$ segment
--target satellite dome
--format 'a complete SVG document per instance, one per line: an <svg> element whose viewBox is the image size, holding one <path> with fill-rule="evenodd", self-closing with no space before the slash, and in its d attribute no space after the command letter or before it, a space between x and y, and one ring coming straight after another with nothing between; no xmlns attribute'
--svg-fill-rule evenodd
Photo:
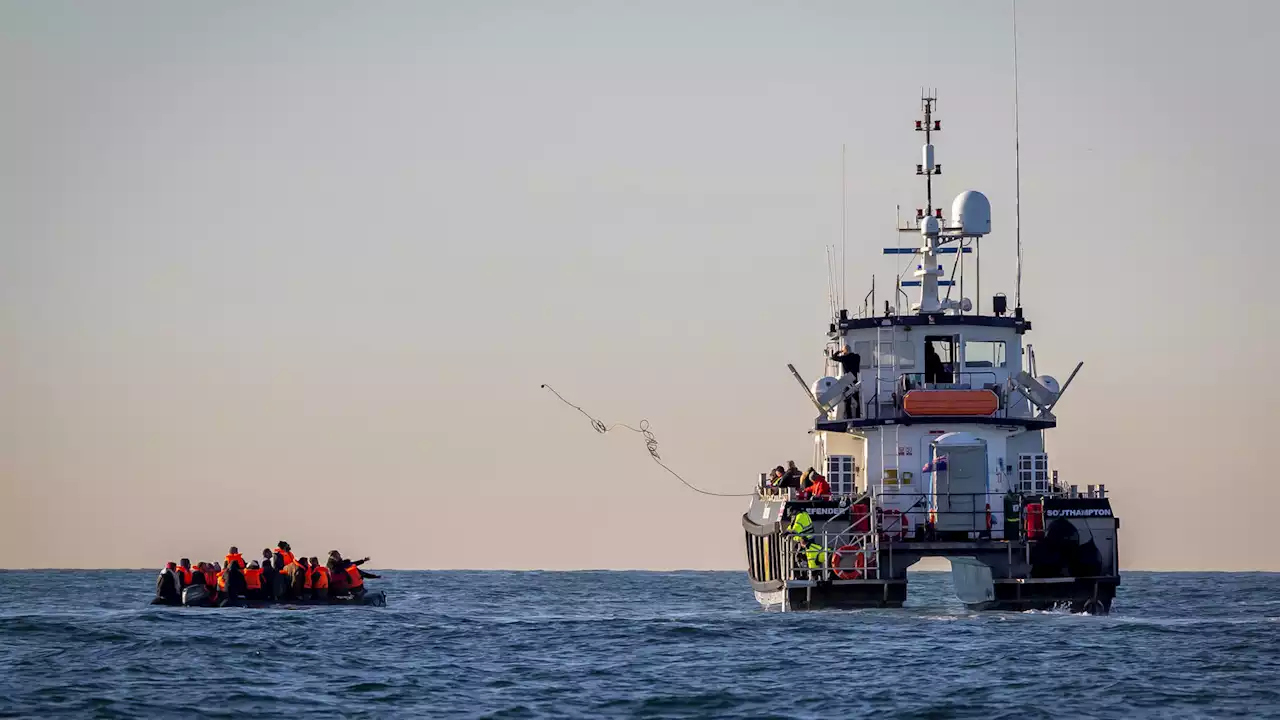
<svg viewBox="0 0 1280 720"><path fill-rule="evenodd" d="M920 226L921 234L925 236L935 235L939 234L941 228L939 220L934 215L928 215L921 219Z"/></svg>
<svg viewBox="0 0 1280 720"><path fill-rule="evenodd" d="M958 195L953 202L951 216L957 227L966 235L984 235L991 233L991 208L990 203L986 196L979 191L967 190Z"/></svg>

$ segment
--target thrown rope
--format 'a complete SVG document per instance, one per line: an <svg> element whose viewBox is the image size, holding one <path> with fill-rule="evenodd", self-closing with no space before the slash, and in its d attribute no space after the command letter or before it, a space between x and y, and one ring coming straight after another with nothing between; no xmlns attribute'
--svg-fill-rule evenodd
<svg viewBox="0 0 1280 720"><path fill-rule="evenodd" d="M624 423L616 423L610 426L592 416L579 406L570 402L549 385L542 383L541 387L551 392L564 404L576 410L588 419L593 429L600 434L606 434L616 428L623 428L642 435L648 452L654 461L658 465L690 489L701 494L718 497L750 497L755 493L722 493L705 490L694 485L682 477L663 462L658 451L658 442L647 420L641 419L638 428Z"/></svg>

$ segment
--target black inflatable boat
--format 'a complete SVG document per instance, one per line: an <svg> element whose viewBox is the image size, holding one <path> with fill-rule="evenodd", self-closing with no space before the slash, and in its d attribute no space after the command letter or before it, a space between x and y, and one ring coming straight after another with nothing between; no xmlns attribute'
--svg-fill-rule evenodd
<svg viewBox="0 0 1280 720"><path fill-rule="evenodd" d="M180 606L189 607L243 607L256 608L318 606L363 606L386 607L386 594L382 591L367 591L361 594L345 593L330 596L324 599L315 598L283 600L254 599L241 597L212 600L206 587L202 585L194 585L183 589ZM166 602L157 597L151 604L176 606L180 603Z"/></svg>

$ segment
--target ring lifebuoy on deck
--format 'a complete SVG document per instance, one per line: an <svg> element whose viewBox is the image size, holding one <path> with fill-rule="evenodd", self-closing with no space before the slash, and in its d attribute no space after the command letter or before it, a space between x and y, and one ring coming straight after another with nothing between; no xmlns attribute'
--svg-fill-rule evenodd
<svg viewBox="0 0 1280 720"><path fill-rule="evenodd" d="M834 573L838 578L846 580L862 579L866 565L865 554L860 545L852 544L838 547L832 557L832 568ZM848 554L853 554L853 567L843 567L841 561Z"/></svg>

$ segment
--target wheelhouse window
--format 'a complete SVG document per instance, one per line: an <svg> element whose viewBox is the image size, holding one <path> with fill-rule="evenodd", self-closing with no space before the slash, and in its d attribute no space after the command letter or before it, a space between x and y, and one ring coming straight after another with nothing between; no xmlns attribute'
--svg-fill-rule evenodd
<svg viewBox="0 0 1280 720"><path fill-rule="evenodd" d="M908 340L901 340L897 342L898 367L904 369L911 369L916 367L916 353L914 344Z"/></svg>
<svg viewBox="0 0 1280 720"><path fill-rule="evenodd" d="M931 384L949 384L954 382L957 358L956 336L924 336L924 360L925 382Z"/></svg>
<svg viewBox="0 0 1280 720"><path fill-rule="evenodd" d="M1005 368L1007 363L1006 346L1006 341L967 340L964 343L964 364L966 368Z"/></svg>
<svg viewBox="0 0 1280 720"><path fill-rule="evenodd" d="M870 341L856 341L852 346L853 351L859 355L861 369L867 369L873 367L872 362L873 359L871 349L872 345Z"/></svg>
<svg viewBox="0 0 1280 720"><path fill-rule="evenodd" d="M826 472L826 477L833 493L837 495L847 495L853 493L855 485L854 457L847 455L832 455L827 457Z"/></svg>
<svg viewBox="0 0 1280 720"><path fill-rule="evenodd" d="M1049 492L1049 477L1047 455L1042 453L1025 453L1019 455L1018 474L1018 491L1025 493L1038 493Z"/></svg>

